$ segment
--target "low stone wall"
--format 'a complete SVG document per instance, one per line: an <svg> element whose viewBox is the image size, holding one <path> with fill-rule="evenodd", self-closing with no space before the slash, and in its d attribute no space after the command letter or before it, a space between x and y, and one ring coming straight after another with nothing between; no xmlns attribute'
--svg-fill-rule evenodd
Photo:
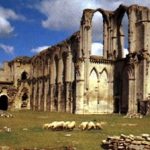
<svg viewBox="0 0 150 150"><path fill-rule="evenodd" d="M150 135L148 134L143 134L140 136L129 135L129 136L122 134L120 135L122 136L108 136L107 139L102 141L102 148L105 150L150 150Z"/></svg>

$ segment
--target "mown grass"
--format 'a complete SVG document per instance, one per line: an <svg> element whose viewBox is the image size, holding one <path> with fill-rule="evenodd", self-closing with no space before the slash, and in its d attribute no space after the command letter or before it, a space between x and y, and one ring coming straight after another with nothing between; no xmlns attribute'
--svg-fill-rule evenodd
<svg viewBox="0 0 150 150"><path fill-rule="evenodd" d="M129 134L139 135L143 133L150 133L150 117L148 116L141 119L129 119L125 118L121 115L78 115L63 113L38 112L26 111L15 111L13 112L9 112L13 114L14 118L0 118L0 129L6 126L12 129L11 133L0 132L0 145L6 145L15 148L19 149L24 148L34 148L32 147L42 148L51 147L60 150L60 147L73 146L77 148L77 150L100 150L101 141L107 137L108 135L112 135ZM42 124L47 123L54 121L61 121L61 120L65 121L72 120L76 120L77 126L83 121L88 121L107 122L103 126L103 130L80 131L77 127L72 131L60 131L42 130ZM66 134L71 134L71 136L67 138ZM29 130L22 130L26 128Z"/></svg>

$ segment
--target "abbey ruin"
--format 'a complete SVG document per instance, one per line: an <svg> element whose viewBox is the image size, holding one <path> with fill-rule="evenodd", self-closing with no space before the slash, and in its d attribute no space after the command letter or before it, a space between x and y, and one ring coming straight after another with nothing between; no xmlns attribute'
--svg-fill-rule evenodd
<svg viewBox="0 0 150 150"><path fill-rule="evenodd" d="M142 112L144 108L146 114L149 110L150 90L150 28L150 9L146 7L136 5L128 6L121 5L114 11L108 11L101 9L85 9L82 16L80 30L64 41L46 49L31 58L27 57L18 57L9 62L5 62L3 67L0 71L0 109L4 110L11 109L30 109L36 111L55 111L82 114L119 113L133 113ZM103 56L95 56L91 55L92 35L92 18L96 12L102 13L103 19ZM125 58L123 57L124 47L124 35L122 27L122 19L126 13L128 17L128 49L129 53Z"/></svg>

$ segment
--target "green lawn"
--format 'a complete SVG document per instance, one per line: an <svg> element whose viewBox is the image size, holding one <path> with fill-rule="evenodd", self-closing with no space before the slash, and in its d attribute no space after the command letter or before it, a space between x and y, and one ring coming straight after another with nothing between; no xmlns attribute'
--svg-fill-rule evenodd
<svg viewBox="0 0 150 150"><path fill-rule="evenodd" d="M15 148L19 149L24 148L33 148L35 147L40 148L44 148L48 147L53 148L56 150L60 150L61 147L70 146L74 146L78 150L101 150L100 145L102 140L105 139L109 135L120 135L121 133L126 134L130 134L139 135L142 133L150 133L150 117L148 116L141 119L130 119L124 118L120 115L78 115L63 113L38 112L26 111L15 111L10 113L14 114L14 118L0 118L0 129L6 126L12 128L12 132L10 133L0 132L0 145L6 145ZM61 121L61 120L65 121L69 121L76 120L77 126L83 121L88 121L107 122L103 126L103 130L99 130L83 131L79 130L77 127L72 131L56 131L46 130L42 129L42 124L54 121ZM71 134L71 136L67 138L66 134ZM26 128L29 130L22 130Z"/></svg>

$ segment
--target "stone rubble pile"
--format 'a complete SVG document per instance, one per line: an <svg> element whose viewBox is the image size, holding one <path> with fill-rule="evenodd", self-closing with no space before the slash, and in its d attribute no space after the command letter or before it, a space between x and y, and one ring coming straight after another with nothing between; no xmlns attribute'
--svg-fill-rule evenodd
<svg viewBox="0 0 150 150"><path fill-rule="evenodd" d="M138 118L142 119L143 117L144 116L139 113L129 113L125 116L123 117L126 118Z"/></svg>
<svg viewBox="0 0 150 150"><path fill-rule="evenodd" d="M4 131L10 133L12 131L11 128L10 128L6 126L3 128Z"/></svg>
<svg viewBox="0 0 150 150"><path fill-rule="evenodd" d="M0 110L0 119L1 117L4 118L2 117L7 118L12 118L14 116L12 114L5 111Z"/></svg>
<svg viewBox="0 0 150 150"><path fill-rule="evenodd" d="M142 134L141 136L127 135L129 136L122 134L120 135L122 136L108 136L107 139L102 141L102 145L101 145L104 150L150 150L150 135L148 134Z"/></svg>
<svg viewBox="0 0 150 150"><path fill-rule="evenodd" d="M12 129L6 126L2 128L0 128L0 132L6 132L8 133L12 132ZM0 150L1 150L1 149L0 148Z"/></svg>

